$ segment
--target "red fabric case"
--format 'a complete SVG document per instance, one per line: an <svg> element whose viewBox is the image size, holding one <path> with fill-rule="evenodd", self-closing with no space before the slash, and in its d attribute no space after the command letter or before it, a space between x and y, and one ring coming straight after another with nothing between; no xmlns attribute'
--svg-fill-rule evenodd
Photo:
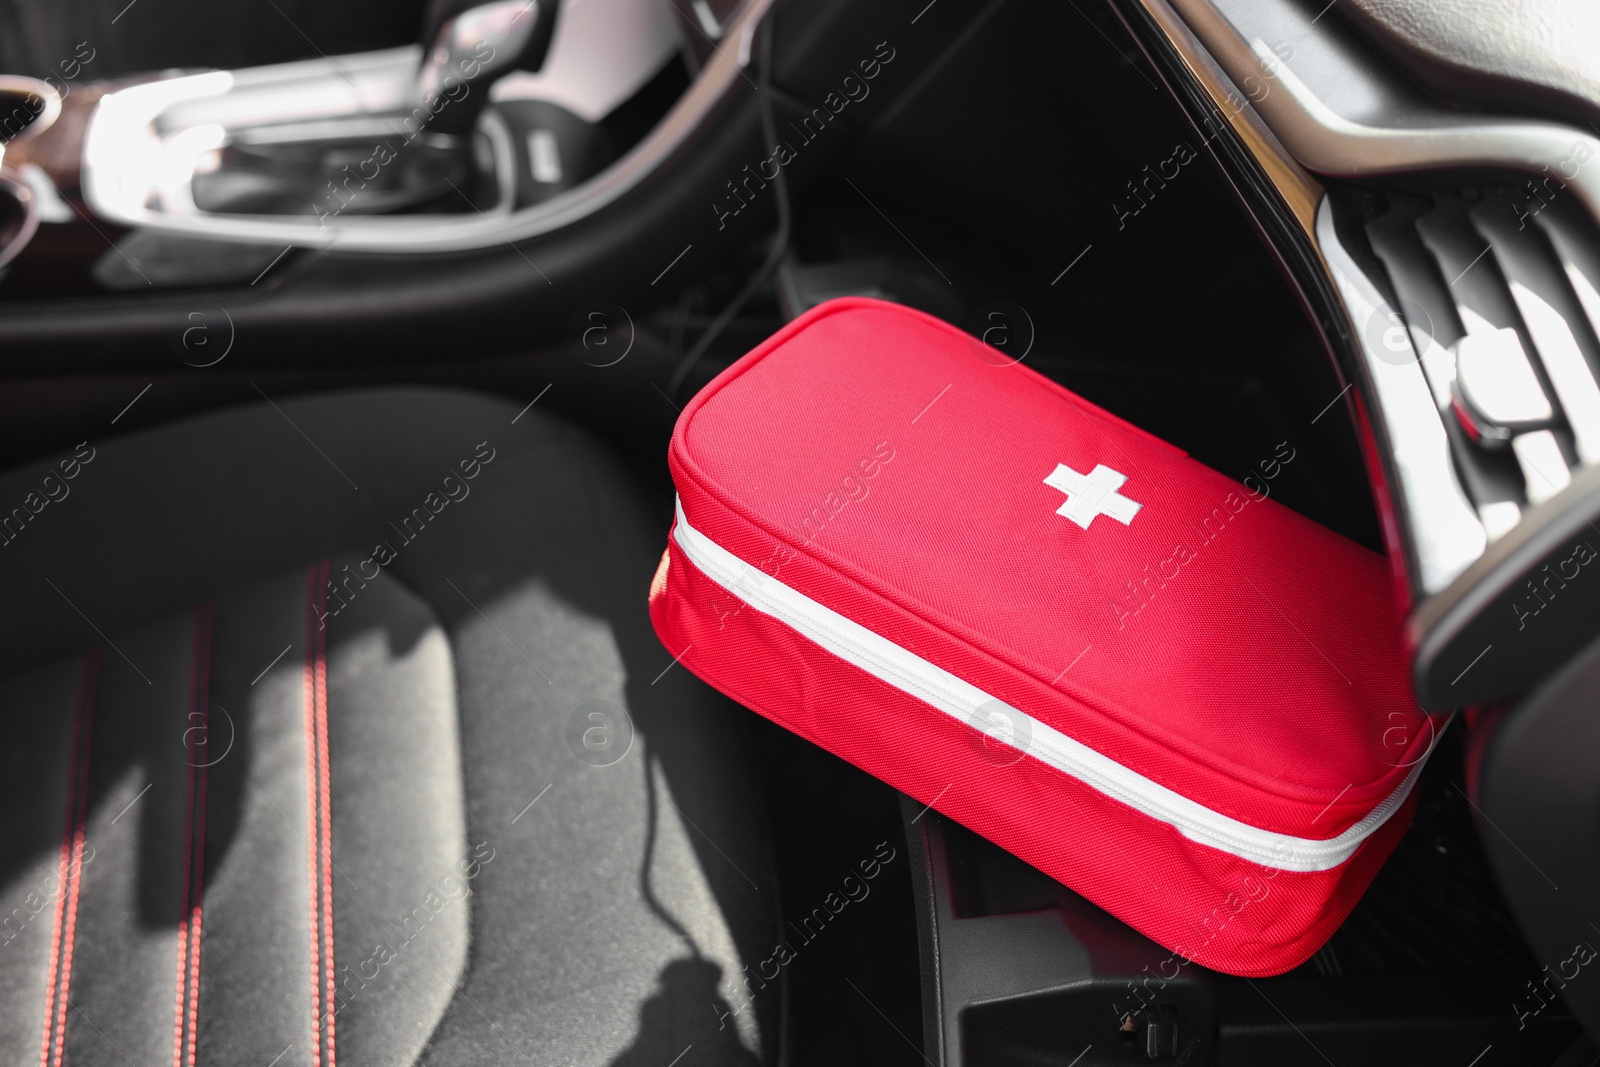
<svg viewBox="0 0 1600 1067"><path fill-rule="evenodd" d="M1261 477L1239 485L934 318L884 302L850 298L820 305L751 352L697 395L678 420L669 455L680 506L650 598L653 623L671 655L729 696L986 836L1184 957L1231 974L1275 975L1309 958L1345 917L1409 823L1412 788L1439 727L1412 702L1401 659L1400 625L1384 560L1270 500L1271 478L1295 458L1292 442L1263 457Z"/></svg>

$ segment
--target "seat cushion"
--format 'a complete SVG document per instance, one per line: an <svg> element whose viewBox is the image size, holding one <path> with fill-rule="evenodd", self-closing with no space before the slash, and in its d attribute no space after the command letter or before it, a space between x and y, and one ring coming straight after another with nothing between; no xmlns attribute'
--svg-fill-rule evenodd
<svg viewBox="0 0 1600 1067"><path fill-rule="evenodd" d="M776 886L744 715L679 669L650 633L644 605L662 522L596 444L563 424L490 398L442 391L387 390L236 409L138 436L82 444L75 452L0 479L0 545L0 705L14 732L0 756L6 834L0 836L0 1046L5 1062L325 1065L668 1062L692 1046L695 1063L759 1063L774 1053L777 1003L770 991L750 999L743 968L776 941Z"/></svg>

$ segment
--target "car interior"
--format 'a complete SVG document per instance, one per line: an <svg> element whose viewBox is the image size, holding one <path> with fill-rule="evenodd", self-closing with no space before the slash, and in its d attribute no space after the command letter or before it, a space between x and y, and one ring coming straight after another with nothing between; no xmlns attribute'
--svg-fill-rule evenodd
<svg viewBox="0 0 1600 1067"><path fill-rule="evenodd" d="M1567 0L1498 5L1469 0L404 0L95 0L70 6L15 0L0 8L0 675L9 737L0 750L0 1045L5 1063L109 1065L869 1064L1591 1065L1600 1060L1600 925L1600 596L1584 576L1600 535L1600 12ZM1332 939L1287 974L1243 978L1193 963L938 809L722 696L653 632L646 599L675 513L667 446L683 409L736 360L813 308L841 296L889 300L963 329L996 364L1025 366L1233 480L1268 477L1277 502L1385 559L1405 622L1398 633L1417 706L1452 717L1428 742L1410 827Z"/></svg>

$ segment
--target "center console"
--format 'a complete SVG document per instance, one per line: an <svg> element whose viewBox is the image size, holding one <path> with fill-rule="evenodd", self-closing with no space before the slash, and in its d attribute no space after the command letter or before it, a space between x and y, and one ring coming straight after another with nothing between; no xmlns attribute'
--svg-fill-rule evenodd
<svg viewBox="0 0 1600 1067"><path fill-rule="evenodd" d="M591 0L559 12L556 0L504 0L436 6L421 45L238 70L164 72L128 82L70 87L65 97L33 79L0 79L0 92L20 100L30 122L0 129L11 155L0 179L0 267L23 252L43 220L46 238L30 258L29 281L0 286L0 299L145 291L197 285L252 284L303 249L410 255L494 248L566 225L608 203L660 163L691 122L672 124L639 144L622 143L604 122L678 62L680 36L671 7L637 0Z"/></svg>

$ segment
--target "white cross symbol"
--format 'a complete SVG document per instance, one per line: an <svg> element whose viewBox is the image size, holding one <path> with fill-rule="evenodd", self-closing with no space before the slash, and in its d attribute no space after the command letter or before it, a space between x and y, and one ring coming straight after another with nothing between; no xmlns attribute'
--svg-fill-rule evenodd
<svg viewBox="0 0 1600 1067"><path fill-rule="evenodd" d="M1127 526L1143 505L1117 493L1128 477L1100 463L1086 476L1063 464L1058 464L1052 473L1043 480L1044 484L1067 494L1067 499L1055 512L1071 520L1085 530L1089 529L1094 518L1103 514Z"/></svg>

